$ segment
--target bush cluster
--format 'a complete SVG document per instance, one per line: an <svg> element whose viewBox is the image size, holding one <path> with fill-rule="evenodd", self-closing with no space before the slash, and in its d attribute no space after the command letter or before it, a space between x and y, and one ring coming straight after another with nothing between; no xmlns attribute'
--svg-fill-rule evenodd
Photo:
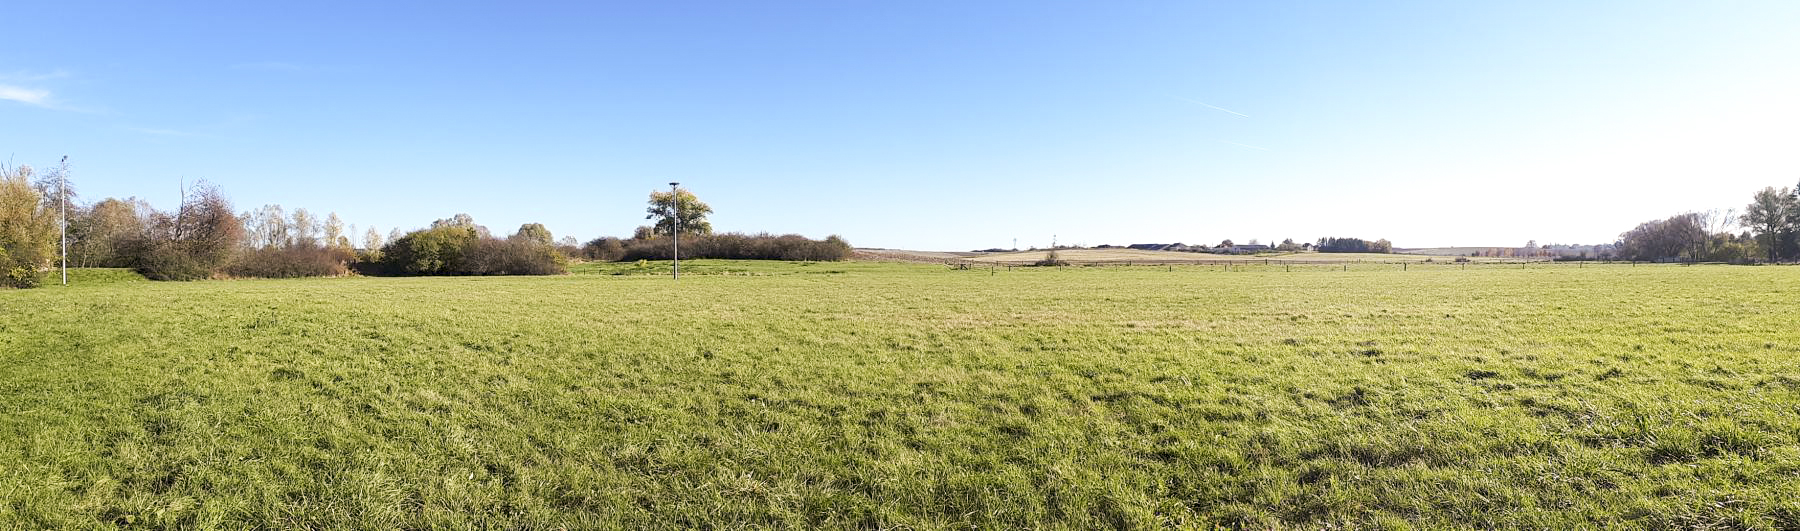
<svg viewBox="0 0 1800 531"><path fill-rule="evenodd" d="M260 278L288 278L334 276L341 276L349 273L348 265L356 260L354 253L341 247L298 246L285 248L274 247L248 250L241 253L223 269L223 273L231 277Z"/></svg>
<svg viewBox="0 0 1800 531"><path fill-rule="evenodd" d="M17 171L0 164L0 286L23 288L36 287L41 281L43 268L50 263L55 251L57 233L54 207L29 183L30 167L21 167Z"/></svg>
<svg viewBox="0 0 1800 531"><path fill-rule="evenodd" d="M510 238L505 240L483 236L473 226L445 225L411 232L388 244L381 252L381 260L371 272L392 275L548 275L567 273L566 258L551 245L533 238Z"/></svg>
<svg viewBox="0 0 1800 531"><path fill-rule="evenodd" d="M590 241L581 248L579 256L586 260L603 261L618 261L624 256L625 250L622 239L611 237L601 237Z"/></svg>
<svg viewBox="0 0 1800 531"><path fill-rule="evenodd" d="M852 248L844 239L834 235L822 240L814 240L792 234L778 236L765 233L750 235L739 233L722 233L702 235L682 235L680 242L681 258L806 261L843 261L851 256ZM621 241L621 253L613 261L664 260L674 257L674 243L670 237Z"/></svg>

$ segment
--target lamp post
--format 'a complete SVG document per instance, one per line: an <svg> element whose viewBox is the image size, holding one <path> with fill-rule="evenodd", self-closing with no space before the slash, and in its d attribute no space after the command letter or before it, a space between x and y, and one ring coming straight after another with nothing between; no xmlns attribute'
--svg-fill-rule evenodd
<svg viewBox="0 0 1800 531"><path fill-rule="evenodd" d="M669 182L672 190L671 207L673 221L672 228L673 242L673 260L672 279L678 281L679 277L679 191L678 186L680 182Z"/></svg>
<svg viewBox="0 0 1800 531"><path fill-rule="evenodd" d="M62 158L59 172L60 218L59 222L60 228L60 238L62 270L62 285L68 286L68 262L67 258L68 252L67 229L67 191L66 176L68 172L67 155Z"/></svg>

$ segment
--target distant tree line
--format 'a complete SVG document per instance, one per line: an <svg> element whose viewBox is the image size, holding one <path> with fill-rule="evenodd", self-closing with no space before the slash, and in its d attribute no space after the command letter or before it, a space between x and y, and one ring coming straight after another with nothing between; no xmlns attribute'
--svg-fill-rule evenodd
<svg viewBox="0 0 1800 531"><path fill-rule="evenodd" d="M631 238L597 238L584 246L572 237L557 241L543 224L529 222L507 237L496 237L465 213L434 221L429 227L404 233L396 229L386 235L370 226L360 236L334 212L322 218L305 209L269 205L239 214L218 187L202 182L184 190L180 204L174 212L161 211L136 198L107 198L91 205L80 205L72 186L63 190L65 166L39 176L28 166L0 167L0 286L34 287L58 258L60 198L68 197L69 266L132 268L153 280L190 280L210 278L274 278L336 276L354 273L378 275L541 275L566 273L570 259L609 260L667 259L672 256L674 231L680 230L682 258L712 258L835 261L849 258L852 248L839 236L814 241L797 235L714 233L706 217L713 210L687 190L652 193L647 211L653 224L639 228Z"/></svg>
<svg viewBox="0 0 1800 531"><path fill-rule="evenodd" d="M1325 237L1319 239L1313 248L1319 252L1332 253L1392 253L1392 243L1385 239L1381 239L1371 242L1358 238L1347 238Z"/></svg>
<svg viewBox="0 0 1800 531"><path fill-rule="evenodd" d="M840 237L834 235L822 240L812 240L799 235L775 235L764 233L749 235L739 233L701 234L683 234L680 243L680 253L683 258L807 261L838 261L850 258L852 247ZM664 260L672 258L675 250L673 238L636 238L625 240L602 237L589 242L582 248L582 257L593 260L609 261Z"/></svg>
<svg viewBox="0 0 1800 531"><path fill-rule="evenodd" d="M608 261L663 260L675 257L676 236L679 232L679 250L681 258L810 261L841 261L851 257L853 247L841 237L833 235L823 240L814 240L792 234L785 235L728 233L714 234L711 225L705 218L713 210L686 189L667 192L653 192L650 196L646 219L655 220L651 225L638 227L631 238L600 237L588 242L572 254L588 260Z"/></svg>
<svg viewBox="0 0 1800 531"><path fill-rule="evenodd" d="M1733 209L1683 213L1665 219L1647 221L1622 234L1615 245L1617 258L1646 261L1702 261L1735 263L1800 261L1800 189L1766 187L1753 195L1752 200L1741 213Z"/></svg>

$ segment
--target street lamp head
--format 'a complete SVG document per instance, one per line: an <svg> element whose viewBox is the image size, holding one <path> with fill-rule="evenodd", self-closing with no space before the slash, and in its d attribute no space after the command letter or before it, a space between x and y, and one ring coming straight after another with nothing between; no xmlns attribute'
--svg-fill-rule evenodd
<svg viewBox="0 0 1800 531"><path fill-rule="evenodd" d="M677 182L670 182L669 184L672 186L677 186L681 183Z"/></svg>

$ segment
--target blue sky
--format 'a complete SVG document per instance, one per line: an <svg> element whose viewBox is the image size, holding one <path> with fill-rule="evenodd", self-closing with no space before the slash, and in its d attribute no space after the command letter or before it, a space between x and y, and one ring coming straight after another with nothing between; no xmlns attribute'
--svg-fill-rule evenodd
<svg viewBox="0 0 1800 531"><path fill-rule="evenodd" d="M8 2L5 46L0 46L0 157L43 167L68 154L86 198L137 196L170 208L182 179L220 184L241 211L269 203L337 214L360 227L415 228L462 211L498 232L541 221L559 236L630 235L651 190L679 180L713 206L716 229L844 236L859 246L953 250L1018 245L1184 242L1348 236L1390 239L1401 247L1608 242L1640 221L1692 210L1743 206L1757 188L1800 182L1800 2L751 2L400 3L396 2L25 2Z"/></svg>

